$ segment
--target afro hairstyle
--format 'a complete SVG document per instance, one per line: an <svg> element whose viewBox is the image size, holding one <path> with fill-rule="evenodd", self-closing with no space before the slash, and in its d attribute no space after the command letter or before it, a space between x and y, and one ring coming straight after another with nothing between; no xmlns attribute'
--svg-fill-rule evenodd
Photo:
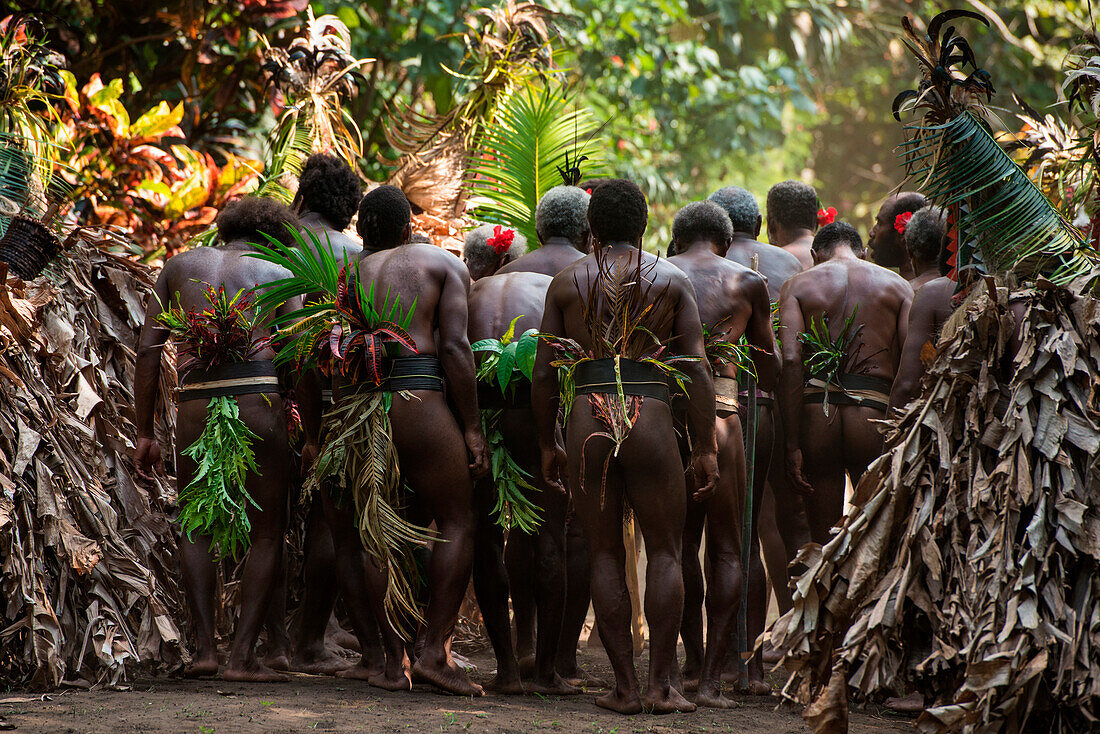
<svg viewBox="0 0 1100 734"><path fill-rule="evenodd" d="M672 228L673 238L678 250L697 241L704 240L723 245L733 236L733 225L725 210L715 202L708 200L690 203L681 209L675 216Z"/></svg>
<svg viewBox="0 0 1100 734"><path fill-rule="evenodd" d="M337 231L346 229L356 211L362 195L362 185L360 179L346 162L329 154L320 153L309 156L299 179L298 194L306 210L322 215Z"/></svg>
<svg viewBox="0 0 1100 734"><path fill-rule="evenodd" d="M840 245L846 244L857 254L864 252L864 243L858 231L848 223L842 222L835 222L824 226L816 234L810 249L818 255L828 257Z"/></svg>
<svg viewBox="0 0 1100 734"><path fill-rule="evenodd" d="M411 221L412 212L409 201L400 188L390 185L382 185L366 193L360 201L358 213L357 230L365 247L373 249L389 249L403 244L403 233Z"/></svg>
<svg viewBox="0 0 1100 734"><path fill-rule="evenodd" d="M769 220L788 229L801 228L813 231L817 226L818 196L814 186L795 180L788 180L772 186L767 195L766 207Z"/></svg>
<svg viewBox="0 0 1100 734"><path fill-rule="evenodd" d="M229 203L217 216L215 222L220 239L226 243L237 240L242 240L265 245L269 244L262 234L268 235L289 247L293 247L296 241L294 234L299 228L298 218L285 204L272 198L256 196L246 196Z"/></svg>
<svg viewBox="0 0 1100 734"><path fill-rule="evenodd" d="M587 214L591 232L599 243L621 242L637 242L643 235L647 226L648 210L645 196L637 185L627 179L609 179L597 186L592 193Z"/></svg>

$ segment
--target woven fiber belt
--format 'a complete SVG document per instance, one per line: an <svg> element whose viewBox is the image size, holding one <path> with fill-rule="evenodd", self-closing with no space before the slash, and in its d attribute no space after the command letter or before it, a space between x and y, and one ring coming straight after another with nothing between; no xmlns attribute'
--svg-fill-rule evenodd
<svg viewBox="0 0 1100 734"><path fill-rule="evenodd" d="M205 400L215 397L254 394L271 394L280 392L278 376L274 364L269 360L257 360L223 365L206 370L190 370L184 375L181 386L178 390L178 401Z"/></svg>
<svg viewBox="0 0 1100 734"><path fill-rule="evenodd" d="M620 358L619 363L623 394L629 396L652 397L669 405L670 399L669 386L664 372L652 364ZM576 394L618 394L618 388L614 359L588 360L579 364L574 372Z"/></svg>

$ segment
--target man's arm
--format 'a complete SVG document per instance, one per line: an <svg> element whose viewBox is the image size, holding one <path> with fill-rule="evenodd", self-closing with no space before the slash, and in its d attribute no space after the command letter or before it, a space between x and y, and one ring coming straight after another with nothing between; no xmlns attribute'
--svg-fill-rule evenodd
<svg viewBox="0 0 1100 734"><path fill-rule="evenodd" d="M559 406L559 390L557 370L552 364L554 356L552 347L540 338L538 344L532 379L531 398L541 456L543 478L547 483L560 491L564 491L565 465L565 454L558 440L557 421ZM555 298L556 279L551 284L547 292L540 332L557 336L564 336L563 316Z"/></svg>
<svg viewBox="0 0 1100 734"><path fill-rule="evenodd" d="M799 336L806 329L800 303L795 293L793 285L797 280L797 276L784 285L780 298L780 340L782 344L782 363L777 397L784 430L787 473L794 489L803 495L813 493L813 488L806 480L802 472L803 461L800 443L800 430L802 407L803 377L802 346Z"/></svg>
<svg viewBox="0 0 1100 734"><path fill-rule="evenodd" d="M890 408L902 408L918 395L920 382L924 369L921 355L924 345L933 339L935 303L936 298L930 289L921 289L913 299L909 308L903 332L899 310L899 340L904 340L898 369L890 395Z"/></svg>
<svg viewBox="0 0 1100 734"><path fill-rule="evenodd" d="M171 332L156 319L169 306L170 290L168 284L171 263L170 259L161 272L147 303L145 319L139 339L135 363L134 394L137 430L135 457L136 469L139 475L147 477L150 471L161 464L160 449L154 435L154 425L159 386L162 350Z"/></svg>
<svg viewBox="0 0 1100 734"><path fill-rule="evenodd" d="M680 274L672 277L679 293L679 305L673 326L673 340L678 354L700 357L697 361L685 363L682 370L691 381L686 385L689 403L688 422L692 438L692 452L691 467L696 483L693 499L702 501L712 496L716 488L718 476L715 425L716 418L714 389L710 365L705 355L703 329L693 287L686 275Z"/></svg>
<svg viewBox="0 0 1100 734"><path fill-rule="evenodd" d="M438 306L438 321L439 355L445 375L450 397L456 409L463 428L466 444L472 458L470 469L472 475L479 478L489 471L489 454L482 431L478 408L474 359L467 333L468 317L468 298L470 279L468 272L462 262L448 263Z"/></svg>
<svg viewBox="0 0 1100 734"><path fill-rule="evenodd" d="M749 280L748 293L752 311L746 331L747 341L755 348L750 353L757 376L757 384L761 390L770 391L775 389L780 369L779 360L772 323L770 302L766 279L761 277Z"/></svg>

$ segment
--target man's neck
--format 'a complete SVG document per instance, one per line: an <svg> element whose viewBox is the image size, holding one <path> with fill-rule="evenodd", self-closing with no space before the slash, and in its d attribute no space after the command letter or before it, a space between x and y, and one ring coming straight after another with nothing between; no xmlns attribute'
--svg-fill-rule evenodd
<svg viewBox="0 0 1100 734"><path fill-rule="evenodd" d="M550 248L557 247L566 248L579 251L575 244L565 237L557 236L547 237L545 240L540 240L543 248Z"/></svg>
<svg viewBox="0 0 1100 734"><path fill-rule="evenodd" d="M299 220L300 224L309 225L318 224L328 229L337 231L337 228L323 215L317 212L307 211L300 215Z"/></svg>
<svg viewBox="0 0 1100 734"><path fill-rule="evenodd" d="M601 250L618 249L616 250L629 249L639 249L638 243L625 241L610 241L612 242L600 243L597 247L597 249Z"/></svg>
<svg viewBox="0 0 1100 734"><path fill-rule="evenodd" d="M733 235L734 244L743 243L753 243L757 242L757 235L743 231L735 231Z"/></svg>
<svg viewBox="0 0 1100 734"><path fill-rule="evenodd" d="M783 230L777 233L776 240L773 244L781 247L785 247L794 244L799 244L804 240L813 240L814 234L810 229L804 228L796 228L788 230Z"/></svg>
<svg viewBox="0 0 1100 734"><path fill-rule="evenodd" d="M701 239L693 242L684 247L680 254L690 254L696 256L713 255L718 256L718 249L710 240Z"/></svg>
<svg viewBox="0 0 1100 734"><path fill-rule="evenodd" d="M862 259L848 246L846 245L837 245L825 262L834 261L838 261L842 260L847 261L853 261Z"/></svg>

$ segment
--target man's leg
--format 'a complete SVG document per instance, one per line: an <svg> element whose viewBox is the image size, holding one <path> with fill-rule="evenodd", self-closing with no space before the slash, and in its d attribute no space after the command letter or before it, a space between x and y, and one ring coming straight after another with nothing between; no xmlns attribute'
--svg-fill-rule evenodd
<svg viewBox="0 0 1100 734"><path fill-rule="evenodd" d="M703 666L704 650L703 607L705 598L703 570L700 561L700 547L706 515L705 507L689 498L694 488L687 485L685 476L685 490L688 496L682 544L682 574L684 586L684 606L680 630L685 652L685 661L682 673L682 691L696 690Z"/></svg>
<svg viewBox="0 0 1100 734"><path fill-rule="evenodd" d="M266 405L265 396L248 395L239 397L241 417L260 438L254 444L259 474L248 474L246 490L260 507L248 507L248 514L251 525L250 546L242 571L241 592L241 609L224 676L227 680L254 681L287 681L287 677L272 670L259 662L255 654L257 638L280 573L284 571L283 560L287 519L289 481L291 470L282 405Z"/></svg>
<svg viewBox="0 0 1100 734"><path fill-rule="evenodd" d="M562 628L557 656L558 673L570 684L577 685L582 681L582 672L577 663L577 650L590 605L590 574L587 543L583 533L582 523L575 515L570 498L567 511L566 528L566 594Z"/></svg>
<svg viewBox="0 0 1100 734"><path fill-rule="evenodd" d="M210 537L194 534L190 540L185 533L181 533L179 546L183 586L191 616L194 633L195 651L191 665L186 668L184 675L190 677L216 675L219 669L216 642L216 567L209 549ZM177 417L176 445L181 448L177 457L177 491L190 483L197 468L193 460L183 454L182 448L189 446L197 440L203 429L206 407L205 401L187 401L180 404Z"/></svg>
<svg viewBox="0 0 1100 734"><path fill-rule="evenodd" d="M613 464L604 474L604 467L612 449L611 442L599 437L588 440L593 433L604 430L591 414L583 396L570 415L566 430L569 481L576 514L583 524L589 552L592 603L595 611L597 628L615 675L615 686L611 693L596 699L596 705L624 714L635 714L643 711L635 672L631 625L632 609L626 582L623 532L622 477Z"/></svg>
<svg viewBox="0 0 1100 734"><path fill-rule="evenodd" d="M523 693L515 651L512 644L511 631L508 609L509 577L504 568L504 531L492 520L491 513L495 498L495 490L489 478L475 484L477 531L474 547L473 586L482 617L496 657L497 675L487 688L498 693L511 694Z"/></svg>
<svg viewBox="0 0 1100 734"><path fill-rule="evenodd" d="M307 515L303 566L302 570L303 586L298 625L294 639L292 666L293 670L317 675L331 675L349 667L349 662L326 649L325 636L339 590L333 539L325 518L320 497L314 497ZM381 666L381 655L376 645L377 664Z"/></svg>
<svg viewBox="0 0 1100 734"><path fill-rule="evenodd" d="M427 570L430 598L426 612L426 629L424 647L414 666L417 675L438 687L457 695L474 696L483 694L482 688L472 682L453 662L448 645L467 586L471 578L476 523L473 505L473 481L470 475L464 437L440 392L414 391L414 397L408 400L395 394L390 413L394 440L400 459L403 477L415 497L424 502L434 518L441 541L435 544Z"/></svg>
<svg viewBox="0 0 1100 734"><path fill-rule="evenodd" d="M645 613L650 632L650 672L642 706L655 713L688 712L696 708L671 686L671 677L676 660L676 649L683 609L682 540L686 510L686 499L683 480L684 469L676 443L668 441L673 431L671 414L667 405L657 400L646 399L629 436L620 448L618 460L626 497L640 526L647 554Z"/></svg>
<svg viewBox="0 0 1100 734"><path fill-rule="evenodd" d="M534 673L536 621L535 595L533 586L534 562L536 543L534 538L520 532L510 534L504 553L507 570L516 637L516 654L519 659L521 672L526 678Z"/></svg>
<svg viewBox="0 0 1100 734"><path fill-rule="evenodd" d="M845 468L851 480L853 487L858 484L863 474L871 463L881 455L884 447L884 437L877 424L871 421L882 420L886 417L883 412L867 407L846 406L841 408L845 451Z"/></svg>
<svg viewBox="0 0 1100 734"><path fill-rule="evenodd" d="M812 541L824 546L831 537L829 531L841 515L844 498L845 482L845 472L842 417L840 413L845 408L833 406L829 417L825 416L820 404L808 404L803 406L802 424L800 446L803 454L804 476L813 488L814 492L804 498Z"/></svg>
<svg viewBox="0 0 1100 734"><path fill-rule="evenodd" d="M717 420L716 431L718 450L719 481L714 496L705 503L707 540L706 551L706 574L707 644L696 699L696 704L716 708L730 708L734 704L721 694L721 673L731 643L736 644L736 625L743 587L743 575L741 559L741 527L746 489L745 447L739 418L735 415Z"/></svg>
<svg viewBox="0 0 1100 734"><path fill-rule="evenodd" d="M749 544L748 569L748 597L746 607L747 650L751 650L765 626L767 610L767 579L764 569L761 544L765 530L761 522L761 518L772 459L775 453L774 410L767 406L759 411L754 459L752 536ZM747 666L748 685L747 692L756 695L765 695L770 692L770 687L765 683L761 653L757 652L749 660ZM786 584L786 563L780 563L783 574L779 583ZM767 531L774 531L774 524L767 526ZM738 510L738 517L743 516L743 510ZM745 458L742 450L742 463Z"/></svg>
<svg viewBox="0 0 1100 734"><path fill-rule="evenodd" d="M565 541L565 520L567 508L567 498L546 485L542 480L536 463L532 470L539 479L536 483L540 490L543 521L536 534L534 585L537 616L537 633L534 684L531 690L546 694L565 695L579 693L579 689L564 681L557 673L557 656L562 631L566 592Z"/></svg>

